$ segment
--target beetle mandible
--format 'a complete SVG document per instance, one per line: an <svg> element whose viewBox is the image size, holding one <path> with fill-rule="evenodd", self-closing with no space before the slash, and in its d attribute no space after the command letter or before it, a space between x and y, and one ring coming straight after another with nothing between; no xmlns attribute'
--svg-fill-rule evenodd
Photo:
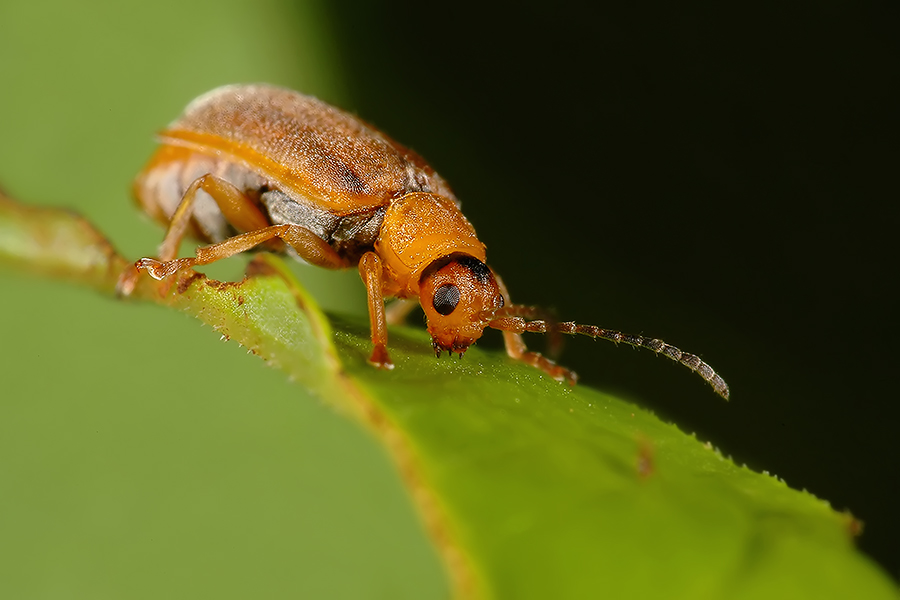
<svg viewBox="0 0 900 600"><path fill-rule="evenodd" d="M159 135L161 145L134 183L134 195L143 210L169 227L156 258L142 258L119 279L119 292L128 296L142 271L160 281L186 268L208 264L261 245L290 253L314 265L332 269L357 267L367 291L373 349L369 362L379 368L394 368L387 349L387 324L399 322L418 301L424 311L436 356L444 351L461 355L490 327L502 331L508 356L534 366L558 380L575 384L576 374L537 352L527 351L522 332L580 334L646 348L679 362L701 375L719 395L728 398L729 386L704 361L661 341L587 325L541 319L539 309L511 303L503 282L486 264L485 247L478 239L449 186L420 156L353 116L307 95L269 85L233 85L218 88L192 101L181 116ZM211 245L198 248L194 258L177 258L180 242L188 234ZM384 301L388 296L401 299L386 312Z"/></svg>

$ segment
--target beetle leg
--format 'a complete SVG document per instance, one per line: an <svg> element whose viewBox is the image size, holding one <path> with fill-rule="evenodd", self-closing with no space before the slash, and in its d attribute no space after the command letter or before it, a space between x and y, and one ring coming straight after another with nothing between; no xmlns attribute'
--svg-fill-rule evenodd
<svg viewBox="0 0 900 600"><path fill-rule="evenodd" d="M376 253L369 251L362 256L359 262L359 269L361 277L367 289L368 302L373 350L369 362L376 367L386 369L392 369L394 365L391 361L386 347L388 337L387 333L383 292L383 270L380 258Z"/></svg>
<svg viewBox="0 0 900 600"><path fill-rule="evenodd" d="M180 270L217 261L251 249L256 246L272 239L279 238L296 250L299 256L308 262L317 266L334 269L349 267L346 260L323 240L310 231L298 225L282 224L267 227L239 235L209 246L196 248L196 257L162 261L145 257L134 264L138 270L146 270L154 279L161 280L170 276Z"/></svg>
<svg viewBox="0 0 900 600"><path fill-rule="evenodd" d="M386 322L390 325L402 325L407 317L419 304L417 300L410 298L398 298L388 305L385 312L386 318Z"/></svg>
<svg viewBox="0 0 900 600"><path fill-rule="evenodd" d="M202 189L213 199L227 221L238 230L245 231L262 230L270 224L262 211L243 193L230 183L211 174L207 174L195 179L185 191L179 204L169 220L169 226L165 237L158 250L160 262L171 262L177 255L180 244L186 234L193 212L193 207L198 191ZM117 284L117 290L120 295L129 295L133 290L140 272L140 268L129 268L121 275Z"/></svg>
<svg viewBox="0 0 900 600"><path fill-rule="evenodd" d="M507 353L511 358L518 360L539 369L557 381L565 381L570 385L574 385L577 380L577 374L537 352L529 351L520 332L511 327L507 329L493 325L491 326L501 329ZM500 277L495 272L494 275L498 287L506 302L505 309L508 310L514 307L511 302L507 288ZM503 318L494 321L499 325Z"/></svg>
<svg viewBox="0 0 900 600"><path fill-rule="evenodd" d="M227 221L240 231L253 231L262 229L269 225L268 220L259 208L243 193L230 183L207 173L192 182L183 195L181 202L172 215L167 233L159 249L159 257L161 261L169 261L177 256L180 244L185 235L193 213L193 206L198 191L202 189L213 199Z"/></svg>

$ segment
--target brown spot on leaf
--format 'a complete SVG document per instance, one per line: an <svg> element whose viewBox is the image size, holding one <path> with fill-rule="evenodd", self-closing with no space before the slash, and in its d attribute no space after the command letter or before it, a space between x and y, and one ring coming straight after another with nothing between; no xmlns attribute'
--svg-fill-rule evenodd
<svg viewBox="0 0 900 600"><path fill-rule="evenodd" d="M864 532L864 523L862 520L858 519L848 511L846 511L842 514L845 524L845 528L852 538L857 538Z"/></svg>
<svg viewBox="0 0 900 600"><path fill-rule="evenodd" d="M194 271L189 271L178 278L177 292L180 294L184 294L194 281L200 280L205 278L205 275Z"/></svg>
<svg viewBox="0 0 900 600"><path fill-rule="evenodd" d="M638 448L636 466L638 474L641 479L646 479L652 475L655 471L654 456L654 448L650 440L641 437L638 441Z"/></svg>
<svg viewBox="0 0 900 600"><path fill-rule="evenodd" d="M220 291L226 290L232 288L239 288L245 283L246 279L236 282L226 282L212 279L208 279L205 283L209 287L214 289Z"/></svg>

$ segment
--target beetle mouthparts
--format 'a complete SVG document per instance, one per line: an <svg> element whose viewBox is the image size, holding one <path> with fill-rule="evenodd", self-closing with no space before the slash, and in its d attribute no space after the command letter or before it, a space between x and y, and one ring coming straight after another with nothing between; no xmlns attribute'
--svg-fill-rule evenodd
<svg viewBox="0 0 900 600"><path fill-rule="evenodd" d="M453 342L449 344L444 344L433 337L432 344L436 357L440 358L443 351L447 351L449 356L452 356L456 352L460 359L466 351L474 342L474 340L466 339L454 338Z"/></svg>

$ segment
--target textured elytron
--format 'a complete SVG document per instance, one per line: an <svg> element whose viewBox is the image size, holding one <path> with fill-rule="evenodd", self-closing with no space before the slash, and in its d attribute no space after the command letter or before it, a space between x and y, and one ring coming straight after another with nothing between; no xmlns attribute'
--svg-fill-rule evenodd
<svg viewBox="0 0 900 600"><path fill-rule="evenodd" d="M160 135L165 142L223 154L251 166L274 181L281 189L318 202L321 207L338 213L353 212L384 204L390 200L415 191L432 192L456 201L446 182L416 154L354 117L314 98L289 90L265 85L236 85L216 89L192 102L181 116Z"/></svg>

